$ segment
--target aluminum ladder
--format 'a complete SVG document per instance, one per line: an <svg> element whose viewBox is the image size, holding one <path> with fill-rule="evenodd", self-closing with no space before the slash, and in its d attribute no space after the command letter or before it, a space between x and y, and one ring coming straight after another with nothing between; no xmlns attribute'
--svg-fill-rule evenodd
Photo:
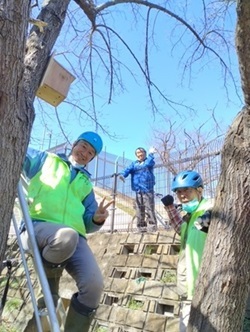
<svg viewBox="0 0 250 332"><path fill-rule="evenodd" d="M24 192L27 188L27 183L22 176L18 186L18 194L17 196L23 221L24 221L27 233L28 233L30 245L30 252L26 252L23 247L20 235L20 232L17 221L14 213L13 212L12 220L16 235L24 268L28 286L30 293L32 303L34 310L35 321L36 321L37 332L44 332L42 320L46 322L49 326L51 332L58 332L62 331L59 323L56 310L50 290L46 275L44 270L42 261L41 257L36 240L34 231L32 221L29 214L27 201L26 200L25 192ZM46 310L39 310L37 306L35 295L26 259L29 254L31 255L40 285L43 293L44 299L46 306ZM66 314L64 310L64 319L62 319L64 324ZM59 305L61 307L64 305L60 302Z"/></svg>

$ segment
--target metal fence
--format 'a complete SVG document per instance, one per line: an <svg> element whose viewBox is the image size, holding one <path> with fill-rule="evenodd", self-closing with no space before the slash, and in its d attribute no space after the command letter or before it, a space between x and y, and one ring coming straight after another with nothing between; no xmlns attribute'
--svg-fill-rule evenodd
<svg viewBox="0 0 250 332"><path fill-rule="evenodd" d="M114 199L114 203L111 209L110 216L101 230L106 231L124 231L131 230L131 224L134 220L135 212L133 202L135 198L135 194L131 189L130 177L129 176L124 184L116 175L133 161L126 158L124 152L122 157L109 153L105 150L88 165L88 171L93 175L92 180L95 187L96 196L99 201L104 195ZM171 183L174 176L171 171L174 169L178 172L187 169L194 169L201 174L204 182L204 196L213 199L215 195L215 191L220 173L221 158L220 154L223 142L223 138L208 142L205 146L201 146L183 151L179 151L173 152L165 163L159 158L156 153L154 172L156 180L155 192L164 195L171 193ZM167 222L166 215L160 200L160 197L155 196L155 208L160 221ZM71 148L66 144L62 144L49 150L58 154L60 152L68 153Z"/></svg>
<svg viewBox="0 0 250 332"><path fill-rule="evenodd" d="M125 231L133 229L135 225L131 228L131 223L134 221L135 211L133 207L133 202L135 198L135 193L131 191L130 175L126 180L124 184L118 177L119 172L129 165L132 161L123 157L118 157L108 153L103 152L89 168L89 171L96 176L92 179L95 186L96 195L98 199L105 196L111 197L115 200L109 217L101 231ZM154 168L154 172L156 180L155 192L162 195L171 194L171 183L174 176L169 170L172 163L178 171L190 169L190 165L195 165L195 170L200 173L204 181L204 197L213 199L215 195L216 186L219 179L221 159L220 153L222 145L222 140L217 140L203 149L203 154L194 153L191 148L183 157L179 153L177 158L172 155L172 161L164 164L156 156L156 164ZM159 197L155 196L155 208L158 216L162 221L167 223L166 214ZM158 226L163 227L159 221Z"/></svg>

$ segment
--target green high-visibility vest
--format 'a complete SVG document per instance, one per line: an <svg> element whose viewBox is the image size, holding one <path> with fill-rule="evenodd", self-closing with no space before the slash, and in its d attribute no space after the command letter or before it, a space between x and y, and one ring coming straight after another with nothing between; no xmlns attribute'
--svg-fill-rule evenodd
<svg viewBox="0 0 250 332"><path fill-rule="evenodd" d="M28 192L29 211L32 219L41 220L58 224L64 224L76 230L80 234L84 236L86 231L83 219L85 208L82 202L86 196L92 191L92 185L87 175L79 171L71 183L71 172L66 162L62 160L59 156L49 153L41 169L30 181Z"/></svg>
<svg viewBox="0 0 250 332"><path fill-rule="evenodd" d="M181 226L181 248L178 265L177 272L177 285L178 291L180 296L186 297L191 300L194 292L195 283L198 275L207 234L197 229L194 224L198 217L204 214L207 210L211 209L211 202L203 198L199 205L197 209L192 213L188 222L184 222Z"/></svg>

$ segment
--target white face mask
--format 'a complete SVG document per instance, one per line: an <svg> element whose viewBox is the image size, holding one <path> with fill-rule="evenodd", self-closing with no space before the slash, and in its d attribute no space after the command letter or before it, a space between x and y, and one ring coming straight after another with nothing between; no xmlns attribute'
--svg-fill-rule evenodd
<svg viewBox="0 0 250 332"><path fill-rule="evenodd" d="M192 200L187 203L182 204L182 209L188 213L191 213L195 211L199 205L199 202L197 198L196 198Z"/></svg>
<svg viewBox="0 0 250 332"><path fill-rule="evenodd" d="M84 166L85 165L81 165L77 163L74 159L72 155L70 155L68 159L73 166L75 167L79 167L80 168Z"/></svg>

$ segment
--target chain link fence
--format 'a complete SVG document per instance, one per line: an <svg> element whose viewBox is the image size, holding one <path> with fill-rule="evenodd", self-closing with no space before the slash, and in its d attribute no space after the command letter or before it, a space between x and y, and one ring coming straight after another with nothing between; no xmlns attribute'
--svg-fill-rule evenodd
<svg viewBox="0 0 250 332"><path fill-rule="evenodd" d="M97 198L99 199L105 196L114 199L114 203L110 211L110 216L101 230L111 232L132 230L136 228L134 202L135 194L131 189L130 175L124 183L120 180L118 174L133 161L122 157L116 156L106 152L102 152L89 166L88 169L94 176L92 180L94 184ZM191 149L183 156L178 152L178 158L173 155L170 162L163 164L159 158L155 158L156 164L154 168L154 172L156 181L155 188L155 193L160 195L155 195L155 209L156 209L159 228L163 227L163 223L167 224L166 213L161 202L160 197L169 194L173 194L171 191L171 185L174 175L170 171L173 165L178 172L187 169L191 169L191 165L195 165L195 170L202 175L204 183L204 197L212 199L214 198L217 184L220 173L221 156L220 154L223 142L222 139L214 141L202 150L202 154L198 154L196 150Z"/></svg>

